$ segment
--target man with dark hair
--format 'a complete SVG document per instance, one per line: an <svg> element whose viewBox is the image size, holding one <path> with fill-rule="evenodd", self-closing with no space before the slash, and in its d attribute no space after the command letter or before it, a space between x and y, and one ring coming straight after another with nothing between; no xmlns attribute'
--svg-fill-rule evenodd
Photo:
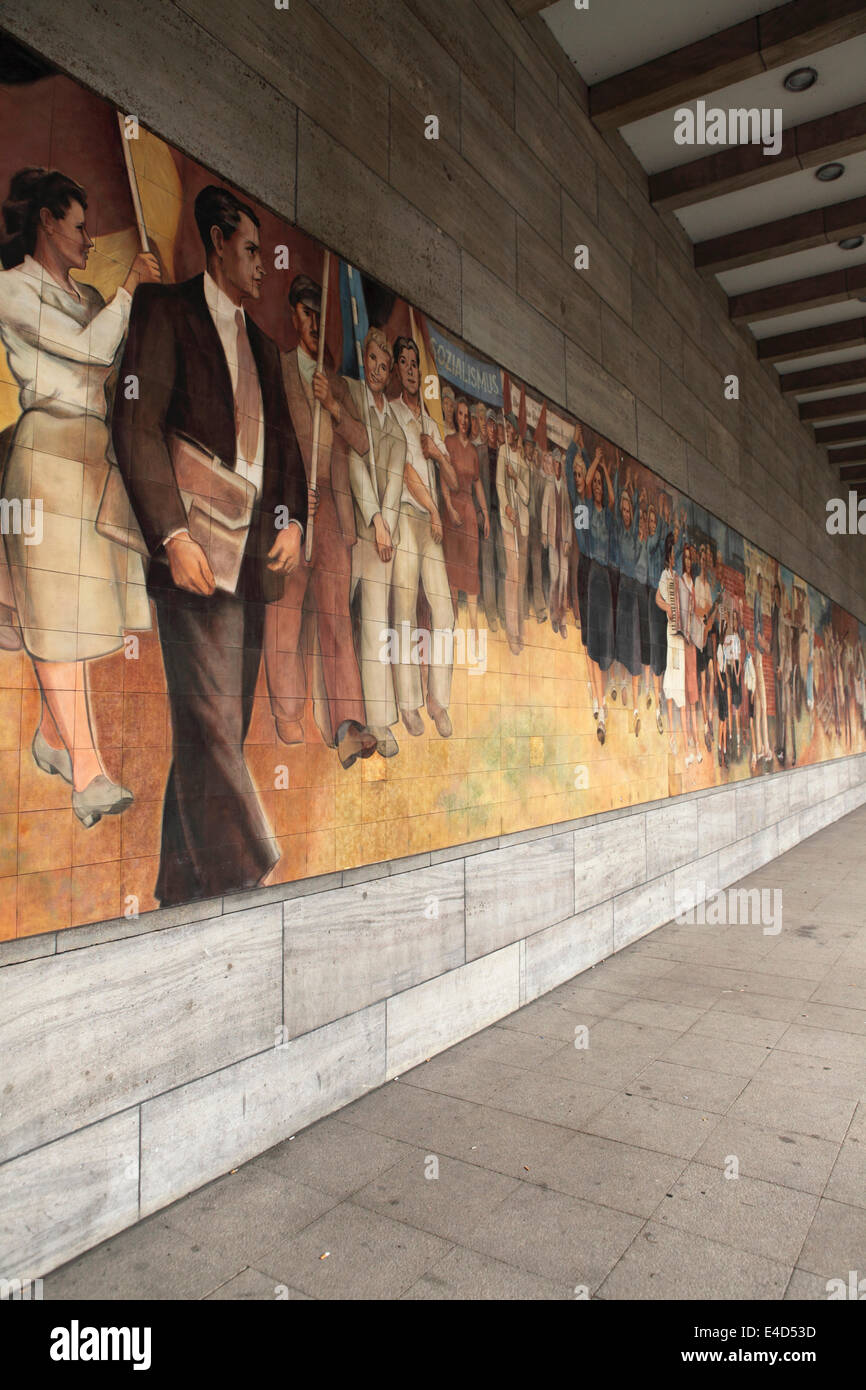
<svg viewBox="0 0 866 1390"><path fill-rule="evenodd" d="M262 648L266 604L280 597L285 579L298 565L308 503L304 469L285 399L277 347L245 314L242 304L259 299L263 273L256 213L227 190L209 185L196 198L195 215L206 253L207 271L180 284L142 286L135 295L120 380L137 382L135 392L119 391L114 405L113 440L130 500L151 556L147 587L155 604L172 716L174 755L165 795L160 869L154 895L165 906L260 884L280 858L245 762L243 746L249 727ZM255 492L236 587L217 588L206 548L193 539L174 464L185 450L245 479Z"/></svg>
<svg viewBox="0 0 866 1390"><path fill-rule="evenodd" d="M317 500L312 557L309 565L304 556L286 584L282 598L268 606L265 621L265 663L271 706L278 737L287 744L304 742L303 716L308 684L299 640L305 607L311 612L319 649L324 698L316 702L317 718L326 742L336 748L343 767L351 767L358 757L370 757L376 750L377 739L367 729L360 674L355 651L349 603L352 552L357 540L353 501L349 483L349 448L364 456L368 451L366 428L358 418L345 380L330 370L317 371L321 308L321 287L307 275L297 274L290 285L289 306L298 344L294 350L281 356L282 375L290 414L310 482L312 463L312 443L315 401L320 404L317 470Z"/></svg>

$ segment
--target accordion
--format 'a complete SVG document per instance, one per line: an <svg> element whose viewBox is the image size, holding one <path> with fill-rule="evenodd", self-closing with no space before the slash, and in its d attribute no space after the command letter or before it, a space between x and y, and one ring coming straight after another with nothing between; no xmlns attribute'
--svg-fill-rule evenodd
<svg viewBox="0 0 866 1390"><path fill-rule="evenodd" d="M668 628L668 637L683 635L682 615L679 592L679 581L677 575L671 572L667 577L665 583L665 597L669 607Z"/></svg>

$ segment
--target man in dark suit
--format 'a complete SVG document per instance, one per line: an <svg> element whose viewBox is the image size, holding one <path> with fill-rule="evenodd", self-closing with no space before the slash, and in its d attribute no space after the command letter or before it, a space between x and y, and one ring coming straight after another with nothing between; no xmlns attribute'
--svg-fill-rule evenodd
<svg viewBox="0 0 866 1390"><path fill-rule="evenodd" d="M172 716L174 756L166 789L156 899L167 905L258 885L278 861L279 853L245 762L243 747L249 726L263 642L265 604L281 597L285 577L297 567L308 507L305 473L285 399L277 347L244 313L242 304L259 299L263 275L256 213L227 190L209 185L196 197L195 218L207 254L207 272L175 286L146 286L135 296L113 417L113 443L133 508L151 556L147 588L155 604ZM217 590L205 550L191 537L169 450L169 438L175 431L196 442L255 485L256 495L236 591Z"/></svg>

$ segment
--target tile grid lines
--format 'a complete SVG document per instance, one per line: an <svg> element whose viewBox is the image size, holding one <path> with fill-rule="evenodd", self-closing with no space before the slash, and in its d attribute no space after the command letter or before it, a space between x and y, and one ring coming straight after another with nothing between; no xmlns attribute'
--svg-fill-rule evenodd
<svg viewBox="0 0 866 1390"><path fill-rule="evenodd" d="M738 782L729 786L702 788L675 798L667 798L593 814L589 816L452 847L442 851L430 851L401 860L393 860L271 886L211 900L215 909L210 916L227 915L277 901L288 901L352 883L370 878L384 878L411 871L427 859L431 865L455 858L471 858L497 849L620 819L624 819L658 809L741 789ZM63 945L58 951L56 937L52 948L37 954L59 954L103 943L87 940L81 948L74 945L75 933L90 934L101 927L108 932L115 925L124 926L126 918L63 929ZM773 786L783 779L805 777L816 769L851 762L866 764L866 754L858 754L848 758L827 760L812 767L789 769L775 776L767 785ZM191 903L188 908L192 916L187 917L185 910L168 909L170 920L164 923L156 922L141 931L158 931L199 919L201 903ZM793 815L830 801L852 789L850 785L817 802L813 802L770 823L777 824ZM0 942L0 970L4 967L4 947L11 956L25 938L16 938L9 942ZM728 842L724 848L729 848L747 838L748 834ZM744 781L742 786L749 789L763 784ZM158 909L142 917L159 917L163 912ZM8 963L15 964L32 957L20 957ZM866 779L853 785L862 785L866 796ZM118 939L107 935L102 940Z"/></svg>
<svg viewBox="0 0 866 1390"><path fill-rule="evenodd" d="M624 1250L615 1263L603 1278L599 1282L595 1292L605 1281L613 1271L618 1263L624 1258L640 1236L654 1219L657 1213L667 1199L665 1195L659 1199L658 1205L653 1209L651 1213L644 1218L641 1226L635 1233L626 1250ZM718 1114L719 1119L724 1118L735 1104L737 1100L750 1081L750 1077L742 1077L743 1084L736 1096L732 1098L724 1112ZM673 1186L680 1179L687 1168L696 1161L695 1156L688 1158L682 1158L682 1166L676 1178L672 1180L670 1185ZM592 1204L606 1208L608 1210L623 1214L624 1210L622 1207L618 1207L606 1202L601 1199L594 1199ZM816 1197L816 1203L815 1207L816 1211L832 1175L832 1168L825 1182L821 1194L808 1193L808 1195ZM511 1194L507 1194L501 1201L495 1204L486 1214L484 1220L495 1214L497 1209L510 1199ZM586 1132L581 1129L572 1129L567 1126L557 1126L555 1121L545 1121L554 1127L563 1128L568 1134L574 1135ZM425 1227L416 1225L409 1219L402 1215L399 1219L402 1223L412 1226L416 1230L429 1232ZM483 1166L486 1171L491 1171L505 1177L512 1176L504 1169L491 1168L487 1165L473 1165L476 1166ZM622 1144L622 1148L636 1149L641 1149L640 1145L629 1144L615 1139L609 1139L608 1142L615 1144ZM495 1105L495 1094L490 1098L483 1102L484 1108L496 1110L501 1109ZM461 1153L459 1157L456 1154L451 1156L457 1161L472 1164L472 1159L467 1157L465 1153ZM730 1249L740 1251L741 1247L731 1244L717 1237L713 1237L719 1244L726 1245ZM609 1103L609 1099L614 1097L618 1092L610 1091L610 1098L600 1101L598 1106L598 1110L602 1109ZM565 1196L573 1195L565 1189L558 1189L548 1179L547 1186L552 1187L554 1191L559 1191ZM471 1231L468 1233L466 1245L468 1249L473 1249L471 1242ZM537 1070L543 1063L539 1062L527 1068L528 1071ZM594 1109L583 1118L587 1121L591 1120L596 1112ZM642 1071L636 1074L633 1080L626 1084L633 1085L643 1073ZM797 1265L796 1260L792 1267L786 1287L792 1277ZM384 1137L391 1137L386 1129L376 1131ZM400 1078L400 1084L414 1084L406 1078ZM800 1248L801 1252L808 1236L808 1230L807 1230ZM646 1151L649 1154L655 1154L661 1151L651 1149ZM678 1108L689 1110L694 1109L694 1107L682 1106L678 1106ZM351 1201L354 1194L348 1194L345 1200ZM763 1132L770 1133L774 1133L773 1129L767 1129ZM666 1103L677 1105L676 1101L670 1100ZM838 1148L841 1149L843 1141L838 1141ZM669 1157L674 1157L681 1158L681 1155L666 1155ZM508 1116L511 1112L506 1111L500 1111ZM763 1129L761 1125L755 1125L756 1128ZM680 1036L672 1032L672 1037ZM519 1266L511 1266L515 1269L519 1269ZM446 1089L442 1094L449 1094ZM648 1062L647 1066L652 1065L652 1062ZM456 1099L462 1099L458 1096L455 1096ZM502 1260L503 1264L509 1262ZM419 1153L423 1150L419 1147ZM688 1228L681 1228L686 1231ZM774 1263L781 1263L779 1260Z"/></svg>

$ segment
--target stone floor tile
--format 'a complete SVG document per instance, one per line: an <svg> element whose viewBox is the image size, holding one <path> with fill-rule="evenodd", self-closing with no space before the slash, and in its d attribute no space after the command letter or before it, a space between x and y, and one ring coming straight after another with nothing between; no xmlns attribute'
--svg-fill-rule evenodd
<svg viewBox="0 0 866 1390"><path fill-rule="evenodd" d="M460 1241L493 1208L518 1187L517 1179L448 1157L426 1154L420 1149L354 1194L352 1200L358 1205L455 1242Z"/></svg>
<svg viewBox="0 0 866 1390"><path fill-rule="evenodd" d="M316 1299L338 1300L397 1299L449 1251L449 1243L429 1233L366 1210L350 1202L344 1202L327 1213L297 1236L273 1248L259 1263L267 1275Z"/></svg>
<svg viewBox="0 0 866 1390"><path fill-rule="evenodd" d="M647 1224L598 1290L601 1299L634 1300L756 1300L781 1299L789 1279L790 1267L683 1230L665 1226L655 1221Z"/></svg>
<svg viewBox="0 0 866 1390"><path fill-rule="evenodd" d="M839 1141L813 1137L792 1131L777 1131L727 1115L720 1120L695 1157L696 1161L724 1169L733 1155L738 1160L739 1174L818 1195L822 1194L839 1152Z"/></svg>
<svg viewBox="0 0 866 1390"><path fill-rule="evenodd" d="M683 1158L691 1158L704 1141L717 1117L711 1113L642 1097L622 1095L618 1097L586 1122L583 1128L586 1132Z"/></svg>
<svg viewBox="0 0 866 1390"><path fill-rule="evenodd" d="M684 1066L657 1059L646 1067L630 1082L625 1090L626 1095L640 1096L717 1114L724 1114L749 1081L749 1077L728 1075L696 1066Z"/></svg>
<svg viewBox="0 0 866 1390"><path fill-rule="evenodd" d="M687 1160L581 1132L564 1147L536 1165L529 1179L538 1185L635 1215L648 1217L654 1212L686 1165Z"/></svg>
<svg viewBox="0 0 866 1390"><path fill-rule="evenodd" d="M251 1267L250 1266L205 1296L207 1301L310 1301L308 1295L279 1283L272 1278Z"/></svg>
<svg viewBox="0 0 866 1390"><path fill-rule="evenodd" d="M818 1206L819 1196L742 1175L729 1179L722 1170L694 1161L672 1187L672 1197L659 1206L655 1220L793 1267Z"/></svg>
<svg viewBox="0 0 866 1390"><path fill-rule="evenodd" d="M402 1300L472 1300L522 1301L571 1300L575 1297L572 1288L538 1276L465 1248L456 1247L443 1259L430 1269L402 1296Z"/></svg>
<svg viewBox="0 0 866 1390"><path fill-rule="evenodd" d="M692 1034L744 1043L763 1048L772 1047L789 1025L785 1020L773 1020L741 1013L726 1013L720 1008L714 1008L704 1013L690 1030Z"/></svg>
<svg viewBox="0 0 866 1390"><path fill-rule="evenodd" d="M762 1066L767 1056L768 1047L727 1038L707 1037L690 1031L681 1037L661 1054L659 1060L702 1068L712 1072L742 1077L751 1077Z"/></svg>
<svg viewBox="0 0 866 1390"><path fill-rule="evenodd" d="M524 1185L464 1237L464 1243L474 1250L556 1282L566 1282L570 1287L585 1286L592 1293L628 1247L643 1224L641 1218L589 1203L561 1193Z"/></svg>
<svg viewBox="0 0 866 1390"><path fill-rule="evenodd" d="M799 1133L842 1142L856 1108L856 1101L837 1092L827 1091L817 1094L812 1091L765 1081L759 1072L757 1079L751 1081L731 1107L730 1116L747 1121L770 1130Z"/></svg>
<svg viewBox="0 0 866 1390"><path fill-rule="evenodd" d="M857 1271L859 1278L866 1277L864 1254L866 1250L866 1208L853 1206L824 1198L820 1203L796 1263L803 1270L830 1278L848 1279L849 1271Z"/></svg>
<svg viewBox="0 0 866 1390"><path fill-rule="evenodd" d="M313 1187L251 1163L179 1200L164 1211L166 1223L173 1229L196 1241L200 1247L224 1260L233 1260L239 1268L256 1264L261 1252L271 1247L276 1239L290 1237L335 1204L338 1199Z"/></svg>
<svg viewBox="0 0 866 1390"><path fill-rule="evenodd" d="M207 1242L190 1237L168 1224L163 1213L158 1213L106 1241L46 1276L43 1282L43 1295L46 1300L160 1300L199 1299L241 1270L244 1259L214 1255Z"/></svg>
<svg viewBox="0 0 866 1390"><path fill-rule="evenodd" d="M852 1206L866 1208L866 1144L858 1140L847 1139L842 1145L832 1172L823 1195L829 1199Z"/></svg>
<svg viewBox="0 0 866 1390"><path fill-rule="evenodd" d="M316 1123L292 1138L264 1152L254 1163L296 1181L309 1184L340 1199L344 1198L399 1161L407 1153L408 1145L348 1123L336 1116L330 1116Z"/></svg>
<svg viewBox="0 0 866 1390"><path fill-rule="evenodd" d="M523 1074L519 1079L505 1083L490 1095L488 1105L532 1118L573 1129L580 1129L584 1121L611 1101L615 1095L615 1091L558 1075L548 1075L536 1071Z"/></svg>

